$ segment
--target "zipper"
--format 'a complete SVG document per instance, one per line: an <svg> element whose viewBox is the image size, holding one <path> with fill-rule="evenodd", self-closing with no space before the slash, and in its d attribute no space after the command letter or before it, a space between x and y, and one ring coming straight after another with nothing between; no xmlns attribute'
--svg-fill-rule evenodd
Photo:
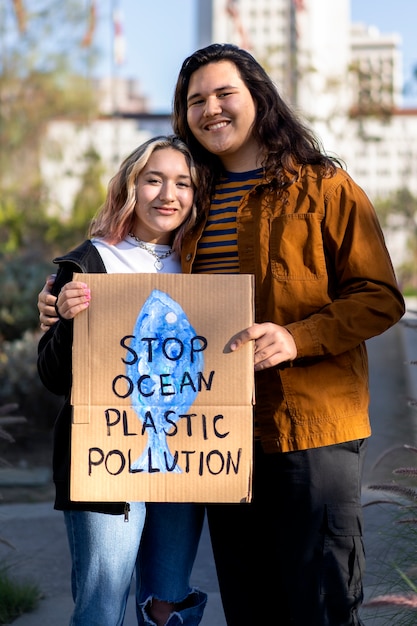
<svg viewBox="0 0 417 626"><path fill-rule="evenodd" d="M129 503L125 503L124 508L124 522L128 522L129 520L130 505Z"/></svg>

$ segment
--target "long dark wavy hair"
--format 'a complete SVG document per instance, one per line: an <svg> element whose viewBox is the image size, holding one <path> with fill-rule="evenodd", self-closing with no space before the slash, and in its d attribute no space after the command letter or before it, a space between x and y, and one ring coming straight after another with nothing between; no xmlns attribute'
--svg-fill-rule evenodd
<svg viewBox="0 0 417 626"><path fill-rule="evenodd" d="M204 65L227 60L233 63L255 102L257 110L253 133L264 154L263 166L266 178L274 178L283 189L296 177L300 164L312 164L322 166L324 175L329 176L333 175L337 165L341 165L339 160L324 153L319 141L312 131L307 128L280 96L274 83L262 67L250 53L232 44L219 44L215 43L196 51L183 62L178 78L174 94L172 125L175 132L190 148L201 175L197 201L198 206L206 208L214 190L214 186L222 170L221 159L204 148L194 137L187 122L187 98L190 79L193 73Z"/></svg>

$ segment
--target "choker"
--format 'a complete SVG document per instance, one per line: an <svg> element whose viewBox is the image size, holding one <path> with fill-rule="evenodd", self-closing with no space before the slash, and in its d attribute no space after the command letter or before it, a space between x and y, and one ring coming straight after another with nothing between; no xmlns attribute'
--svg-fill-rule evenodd
<svg viewBox="0 0 417 626"><path fill-rule="evenodd" d="M161 270L164 266L162 260L168 257L173 253L173 249L171 248L166 252L162 254L158 255L154 249L148 244L144 242L137 237L131 232L128 232L129 236L133 238L136 242L138 246L148 252L155 259L154 266L157 270Z"/></svg>

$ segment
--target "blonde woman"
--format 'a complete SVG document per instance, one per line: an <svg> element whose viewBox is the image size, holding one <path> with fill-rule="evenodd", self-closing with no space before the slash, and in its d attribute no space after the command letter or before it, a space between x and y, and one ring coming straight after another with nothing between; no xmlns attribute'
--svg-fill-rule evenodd
<svg viewBox="0 0 417 626"><path fill-rule="evenodd" d="M73 272L133 273L180 272L179 250L185 233L192 227L196 219L194 196L196 185L196 173L189 150L184 143L174 136L154 138L140 146L126 159L110 182L106 200L90 227L89 238L74 250L54 260L59 267L52 291L58 295L55 305L58 320L41 339L39 345L38 370L44 385L54 393L65 396L65 402L57 418L54 429L53 473L56 490L55 509L63 510L72 560L72 586L74 609L70 622L71 626L122 626L133 573L136 567L136 596L138 625L174 625L195 626L200 623L207 598L206 594L190 586L190 575L196 554L204 516L204 508L198 505L132 502L102 503L71 502L69 493L70 438L71 420L72 320L90 304L90 294L86 284L72 281Z"/></svg>

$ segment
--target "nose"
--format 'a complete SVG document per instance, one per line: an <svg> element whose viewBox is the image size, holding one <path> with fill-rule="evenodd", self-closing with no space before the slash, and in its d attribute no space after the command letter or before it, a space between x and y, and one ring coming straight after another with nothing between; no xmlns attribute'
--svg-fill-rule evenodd
<svg viewBox="0 0 417 626"><path fill-rule="evenodd" d="M207 98L204 108L204 116L206 117L210 117L220 113L222 110L220 103L220 100L215 95Z"/></svg>
<svg viewBox="0 0 417 626"><path fill-rule="evenodd" d="M176 187L174 182L166 180L162 185L160 191L160 197L161 201L171 202L175 200L176 196Z"/></svg>

